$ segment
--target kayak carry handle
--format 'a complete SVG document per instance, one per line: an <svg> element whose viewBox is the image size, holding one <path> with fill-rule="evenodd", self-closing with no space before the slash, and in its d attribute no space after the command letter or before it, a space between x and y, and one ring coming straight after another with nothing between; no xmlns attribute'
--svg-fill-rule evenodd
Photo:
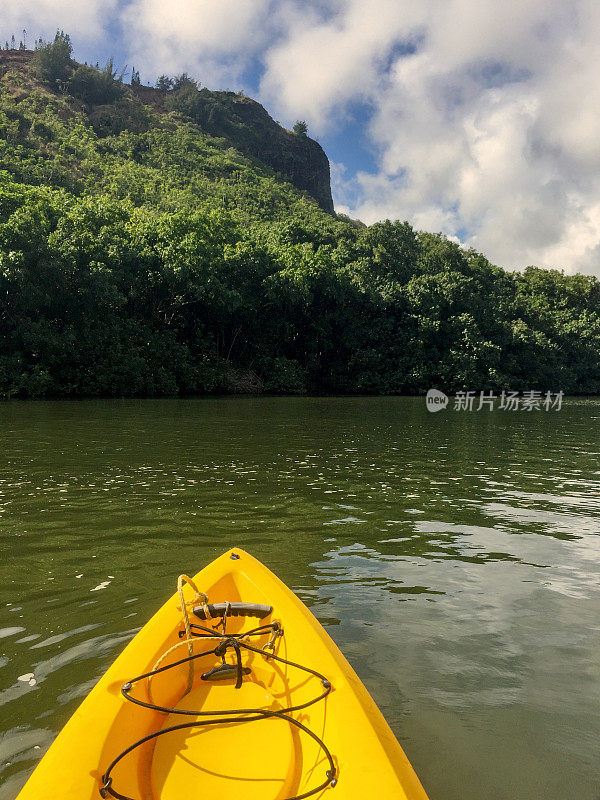
<svg viewBox="0 0 600 800"><path fill-rule="evenodd" d="M247 616L262 619L268 616L273 611L273 607L268 605L260 604L237 602L231 603L222 603L208 604L208 610L211 618L224 617L226 612L228 617ZM193 610L194 614L199 618L203 620L207 619L205 606L196 606Z"/></svg>

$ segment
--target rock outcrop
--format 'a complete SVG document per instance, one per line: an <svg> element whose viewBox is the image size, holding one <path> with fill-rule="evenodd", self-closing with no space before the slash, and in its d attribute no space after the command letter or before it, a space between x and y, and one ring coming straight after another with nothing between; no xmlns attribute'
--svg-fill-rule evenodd
<svg viewBox="0 0 600 800"><path fill-rule="evenodd" d="M329 161L321 146L316 141L305 135L297 135L278 124L258 102L240 93L225 91L213 91L203 88L198 92L193 119L208 135L226 139L234 147L245 155L255 158L274 170L295 187L310 194L325 212L333 214L334 210L331 192ZM144 104L150 106L159 113L169 110L169 98L171 94L144 85L126 86ZM34 54L31 50L0 50L0 69L27 69ZM87 109L92 119L97 107L91 107ZM73 61L73 68L80 66Z"/></svg>

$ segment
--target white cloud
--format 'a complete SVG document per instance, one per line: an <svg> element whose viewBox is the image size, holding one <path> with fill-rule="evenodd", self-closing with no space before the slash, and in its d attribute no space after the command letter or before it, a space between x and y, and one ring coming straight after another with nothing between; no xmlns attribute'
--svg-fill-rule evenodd
<svg viewBox="0 0 600 800"><path fill-rule="evenodd" d="M27 29L27 46L32 46L33 42L40 36L47 39L53 36L57 29L64 29L79 41L87 41L96 39L102 35L105 24L115 9L117 0L17 0L0 0L1 41L8 39L14 34L17 40L22 39L22 30Z"/></svg>
<svg viewBox="0 0 600 800"><path fill-rule="evenodd" d="M268 45L271 29L268 0L179 0L175 3L168 3L163 0L133 0L125 8L122 14L123 29L130 44L129 60L144 71L171 74L187 71L196 76L205 86L228 86L227 82L236 82L252 57ZM238 89L237 84L229 88Z"/></svg>
<svg viewBox="0 0 600 800"><path fill-rule="evenodd" d="M352 181L334 170L334 196L346 212L370 222L387 216L405 218L417 225L461 237L504 267L521 267L531 264L600 273L600 205L600 81L600 7L588 0L559 4L551 0L512 0L502 3L492 0L405 0L400 3L375 0L367 5L357 0L330 3L330 16L294 30L268 50L262 90L281 113L306 118L314 129L325 131L354 100L369 101L374 110L368 133L380 152L378 174L360 174ZM412 41L416 43L415 53L395 55L395 49Z"/></svg>
<svg viewBox="0 0 600 800"><path fill-rule="evenodd" d="M409 23L409 19L400 19L398 0L372 0L368 3L356 0L347 2L330 2L325 20L306 13L293 18L294 24L289 27L287 37L274 44L265 55L266 70L261 87L264 96L274 102L289 116L309 117L317 128L322 127L335 111L339 112L345 102L358 99L369 100L377 92L384 60L393 46L399 42Z"/></svg>

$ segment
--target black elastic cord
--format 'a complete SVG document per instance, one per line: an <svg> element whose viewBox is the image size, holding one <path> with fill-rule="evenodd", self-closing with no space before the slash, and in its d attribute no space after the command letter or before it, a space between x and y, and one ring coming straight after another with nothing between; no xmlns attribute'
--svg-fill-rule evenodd
<svg viewBox="0 0 600 800"><path fill-rule="evenodd" d="M224 658L226 652L229 647L233 647L236 657L236 671L237 675L235 687L237 689L241 688L243 675L243 671L241 657L241 650L239 641L235 638L231 637L220 643L215 649L215 655Z"/></svg>
<svg viewBox="0 0 600 800"><path fill-rule="evenodd" d="M279 622L275 622L263 625L245 632L237 633L228 633L227 636L231 638L243 639L247 637L261 635L268 631L277 631L281 630L281 626ZM215 630L195 623L190 623L190 628L194 637L199 638L214 638L223 634L216 634ZM186 634L185 629L179 632L179 638L184 638ZM203 634L193 633L196 629L206 632Z"/></svg>
<svg viewBox="0 0 600 800"><path fill-rule="evenodd" d="M303 800L320 792L328 786L336 784L336 771L332 755L323 740L307 727L288 714L304 709L326 698L333 687L326 677L314 670L271 653L267 653L242 641L244 637L254 634L259 635L264 634L269 630L280 630L280 623L272 623L242 634L231 634L213 649L189 656L136 677L124 684L121 691L125 699L137 705L163 713L193 716L202 716L211 718L169 726L146 736L135 742L120 753L111 763L102 777L103 785L100 790L100 795L104 798L110 795L118 800L135 800L113 790L111 773L116 765L126 756L138 747L162 735L183 729L218 724L256 721L262 719L277 718L287 721L311 737L323 751L329 763L325 781L318 787L286 800ZM134 697L130 693L135 683L193 660L212 654L223 657L229 648L233 649L236 655L237 678L235 687L240 689L243 674L241 655L242 648L308 673L321 680L324 690L319 696L301 704L280 709L276 711L263 709L243 709L204 711L185 710L159 706L153 703L147 703ZM208 632L214 636L213 632L201 626L192 625ZM199 638L205 638L201 633Z"/></svg>

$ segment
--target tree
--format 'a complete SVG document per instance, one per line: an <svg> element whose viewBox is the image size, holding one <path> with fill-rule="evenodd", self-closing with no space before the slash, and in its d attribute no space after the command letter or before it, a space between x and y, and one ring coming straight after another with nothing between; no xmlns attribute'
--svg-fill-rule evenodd
<svg viewBox="0 0 600 800"><path fill-rule="evenodd" d="M193 79L185 72L176 76L173 81L173 89L177 90L189 87L198 88L198 83Z"/></svg>
<svg viewBox="0 0 600 800"><path fill-rule="evenodd" d="M98 70L90 66L82 65L75 70L68 84L69 91L76 97L92 105L98 105L109 104L120 98L124 91L121 81L115 79L115 70L111 59L103 70Z"/></svg>
<svg viewBox="0 0 600 800"><path fill-rule="evenodd" d="M368 261L372 271L373 277L380 285L391 282L406 283L415 272L420 249L416 234L409 223L396 221L385 220L374 224L362 231L361 240L364 245Z"/></svg>
<svg viewBox="0 0 600 800"><path fill-rule="evenodd" d="M72 66L71 58L72 46L69 35L60 30L56 34L52 42L42 42L38 43L32 63L33 70L39 79L53 88L59 88L68 79Z"/></svg>
<svg viewBox="0 0 600 800"><path fill-rule="evenodd" d="M169 91L173 88L173 79L168 76L163 74L158 79L155 84L155 88L165 93Z"/></svg>
<svg viewBox="0 0 600 800"><path fill-rule="evenodd" d="M136 71L134 67L132 67L131 80L131 85L133 86L137 86L141 85L141 82L140 75L139 71Z"/></svg>
<svg viewBox="0 0 600 800"><path fill-rule="evenodd" d="M165 106L167 110L176 111L185 116L197 121L201 115L204 107L202 96L195 84L189 83L170 92L166 100Z"/></svg>
<svg viewBox="0 0 600 800"><path fill-rule="evenodd" d="M307 136L308 131L308 127L306 121L297 120L293 127L293 132L298 136Z"/></svg>

